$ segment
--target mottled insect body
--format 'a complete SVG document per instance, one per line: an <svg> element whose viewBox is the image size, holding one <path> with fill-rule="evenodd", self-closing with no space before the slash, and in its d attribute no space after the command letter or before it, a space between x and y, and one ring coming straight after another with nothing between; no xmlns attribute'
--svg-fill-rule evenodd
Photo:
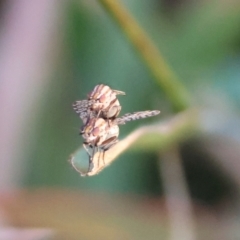
<svg viewBox="0 0 240 240"><path fill-rule="evenodd" d="M117 125L110 120L106 120L102 118L93 118L88 121L86 125L82 128L80 133L84 139L84 144L94 147L98 147L106 150L118 137L119 133L119 129L118 125Z"/></svg>
<svg viewBox="0 0 240 240"><path fill-rule="evenodd" d="M84 124L87 122L86 118L98 117L106 119L111 119L116 118L119 114L121 110L121 106L117 98L117 95L125 95L125 93L121 91L111 89L110 87L106 85L100 84L95 87L92 92L88 94L88 98L87 100L83 100L77 101L73 104L73 108L78 115L79 113L79 117L83 120Z"/></svg>
<svg viewBox="0 0 240 240"><path fill-rule="evenodd" d="M103 163L104 161L104 153L118 142L119 129L118 125L117 125L110 120L106 120L102 118L91 118L82 128L80 133L84 139L84 141L83 145L89 155L89 167L88 171L90 171L91 163L93 161L93 157L96 152L102 152L103 154Z"/></svg>
<svg viewBox="0 0 240 240"><path fill-rule="evenodd" d="M90 100L94 100L94 102L91 106L90 109L93 111L98 112L98 117L102 117L108 119L114 118L118 116L121 110L121 107L119 102L117 98L117 95L125 95L125 92L120 91L111 89L110 87L102 84L98 85L94 88L94 89L89 95L88 99Z"/></svg>

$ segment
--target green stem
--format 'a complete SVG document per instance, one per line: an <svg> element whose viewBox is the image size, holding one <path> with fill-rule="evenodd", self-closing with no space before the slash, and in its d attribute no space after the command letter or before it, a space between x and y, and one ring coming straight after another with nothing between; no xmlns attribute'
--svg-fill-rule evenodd
<svg viewBox="0 0 240 240"><path fill-rule="evenodd" d="M174 74L170 68L167 64L159 51L154 45L143 30L137 23L134 19L120 3L116 0L98 0L105 8L119 25L129 40L136 49L145 63L148 67L150 71L157 83L164 91L171 102L174 110L177 111L181 111L186 109L190 107L191 103L190 96L188 92Z"/></svg>

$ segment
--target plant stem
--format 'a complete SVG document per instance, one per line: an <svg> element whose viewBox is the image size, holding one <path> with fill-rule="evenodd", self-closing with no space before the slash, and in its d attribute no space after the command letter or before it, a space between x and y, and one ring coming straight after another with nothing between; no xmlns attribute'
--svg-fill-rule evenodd
<svg viewBox="0 0 240 240"><path fill-rule="evenodd" d="M165 61L160 52L154 45L147 35L134 19L122 5L116 0L98 0L110 14L113 18L119 25L129 40L136 49L139 54L144 61L154 78L157 83L163 90L167 96L171 103L174 110L177 111L181 111L186 109L190 107L191 103L190 96L188 92L185 88L177 78L168 65Z"/></svg>

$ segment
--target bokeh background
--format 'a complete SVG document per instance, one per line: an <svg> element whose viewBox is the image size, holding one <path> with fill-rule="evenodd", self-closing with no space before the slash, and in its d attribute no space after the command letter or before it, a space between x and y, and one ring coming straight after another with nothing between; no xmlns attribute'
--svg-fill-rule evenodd
<svg viewBox="0 0 240 240"><path fill-rule="evenodd" d="M121 127L120 139L139 127L173 118L179 113L174 112L166 95L153 78L148 69L122 31L103 6L99 0L73 0L69 1L47 0L14 0L6 1L2 0L0 6L0 165L0 239L192 239L240 239L240 213L239 209L240 167L240 80L240 2L236 0L206 1L174 0L120 1L153 41L166 61L192 96L191 104L199 111L199 132L191 137L160 151L144 149L128 149L109 167L96 176L82 178L73 168L68 161L70 155L83 143L78 133L81 122L72 109L71 105L75 100L84 99L96 84L103 83L119 90L125 91L127 95L120 97L123 113L152 109L160 109L162 114L155 118L133 122Z"/></svg>

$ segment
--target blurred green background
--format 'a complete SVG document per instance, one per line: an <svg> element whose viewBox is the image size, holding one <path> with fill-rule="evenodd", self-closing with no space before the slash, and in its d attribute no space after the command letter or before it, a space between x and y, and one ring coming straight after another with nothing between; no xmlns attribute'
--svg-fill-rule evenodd
<svg viewBox="0 0 240 240"><path fill-rule="evenodd" d="M113 164L96 176L82 178L67 161L69 157L83 142L79 133L81 122L72 109L71 104L76 100L84 99L89 92L99 83L107 84L114 89L125 91L127 95L119 97L122 107L122 114L130 112L152 109L160 109L162 114L157 117L129 123L120 127L120 139L139 127L173 117L177 114L171 109L171 105L164 92L153 79L148 69L116 23L105 10L100 1L76 0L66 1L48 0L38 1L14 0L1 2L0 48L1 52L0 71L0 103L1 107L0 126L1 171L0 169L1 191L0 207L4 209L3 226L10 227L34 228L36 227L65 230L57 237L46 232L45 239L161 239L224 239L239 239L239 220L240 154L239 150L240 132L240 30L240 2L236 0L208 1L172 0L126 1L121 2L146 32L160 50L166 61L192 96L192 105L200 111L199 123L200 133L184 142L179 142L177 158L170 148L160 152L141 149L124 152ZM6 214L8 221L4 221ZM23 192L19 189L28 189Z"/></svg>

